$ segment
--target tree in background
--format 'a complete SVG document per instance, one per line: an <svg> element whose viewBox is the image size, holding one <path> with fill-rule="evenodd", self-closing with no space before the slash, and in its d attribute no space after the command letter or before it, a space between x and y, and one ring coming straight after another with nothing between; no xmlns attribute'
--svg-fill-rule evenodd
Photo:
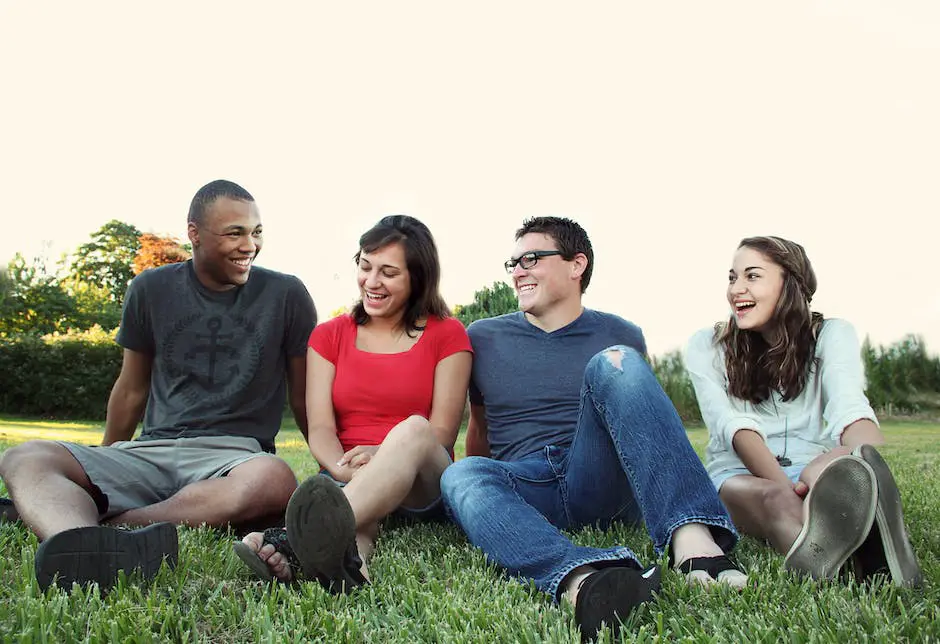
<svg viewBox="0 0 940 644"><path fill-rule="evenodd" d="M58 274L49 271L43 258L38 257L29 262L18 252L8 265L3 281L5 291L0 308L0 333L9 334L33 332L43 334L66 330L74 319L76 310L74 299L60 284Z"/></svg>
<svg viewBox="0 0 940 644"><path fill-rule="evenodd" d="M112 330L119 326L121 318L122 308L121 304L113 300L110 291L105 287L75 279L72 275L62 279L61 286L72 298L74 305L74 313L67 328L74 330L82 330L89 329L97 325L104 329Z"/></svg>
<svg viewBox="0 0 940 644"><path fill-rule="evenodd" d="M10 277L8 266L4 266L2 270L0 270L0 311L5 311L6 304L13 294L14 285Z"/></svg>
<svg viewBox="0 0 940 644"><path fill-rule="evenodd" d="M473 302L467 305L458 305L454 307L454 315L466 326L475 320L492 317L513 312L518 310L518 302L514 290L504 282L494 282L491 287L487 287L475 292Z"/></svg>
<svg viewBox="0 0 940 644"><path fill-rule="evenodd" d="M52 268L45 257L37 257L29 262L19 253L9 263L0 280L0 332L7 335L25 333L34 334L63 333L70 329L79 330L87 329L97 324L106 329L114 329L120 322L121 306L128 283L134 274L132 265L140 245L140 232L135 226L112 219L91 235L91 241L81 245L69 258L64 257Z"/></svg>
<svg viewBox="0 0 940 644"><path fill-rule="evenodd" d="M890 346L873 346L867 336L862 346L862 354L867 382L866 393L872 405L877 409L883 409L889 413L901 413L917 412L940 408L940 358L929 355L923 338L910 334Z"/></svg>
<svg viewBox="0 0 940 644"><path fill-rule="evenodd" d="M145 233L139 236L139 248L133 260L132 267L133 274L137 275L145 270L169 264L187 261L191 256L189 245L182 245L177 239L167 236L162 236L150 233Z"/></svg>
<svg viewBox="0 0 940 644"><path fill-rule="evenodd" d="M72 257L70 264L70 277L78 281L93 284L106 289L111 300L121 305L129 282L134 277L133 262L140 246L141 231L134 225L112 219L91 235L92 239L79 247Z"/></svg>

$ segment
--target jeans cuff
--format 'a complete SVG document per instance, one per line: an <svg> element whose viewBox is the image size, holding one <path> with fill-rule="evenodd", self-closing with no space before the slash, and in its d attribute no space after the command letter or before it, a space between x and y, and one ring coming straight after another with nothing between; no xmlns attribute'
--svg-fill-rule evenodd
<svg viewBox="0 0 940 644"><path fill-rule="evenodd" d="M594 552L576 560L566 563L556 575L551 579L547 591L556 603L560 602L561 583L571 571L581 566L598 564L604 562L621 562L626 561L638 568L643 568L636 556L628 547L618 547L609 550L592 549Z"/></svg>

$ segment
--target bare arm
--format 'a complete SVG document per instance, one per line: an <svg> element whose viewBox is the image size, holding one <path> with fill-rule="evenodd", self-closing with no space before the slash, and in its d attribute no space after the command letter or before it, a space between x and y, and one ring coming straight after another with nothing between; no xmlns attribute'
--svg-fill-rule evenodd
<svg viewBox="0 0 940 644"><path fill-rule="evenodd" d="M109 397L104 435L101 445L110 445L116 442L132 439L137 426L143 415L149 396L153 359L150 355L125 348L123 355L122 368Z"/></svg>
<svg viewBox="0 0 940 644"><path fill-rule="evenodd" d="M490 457L490 450L488 440L488 427L486 418L484 405L476 405L471 403L467 434L466 435L466 456L481 456Z"/></svg>
<svg viewBox="0 0 940 644"><path fill-rule="evenodd" d="M306 361L307 365L306 376L306 401L308 432L307 440L310 451L321 467L325 469L338 481L347 482L351 479L353 470L345 465L338 465L344 454L342 447L338 439L332 402L332 389L335 376L335 366L311 348L308 348Z"/></svg>
<svg viewBox="0 0 940 644"><path fill-rule="evenodd" d="M800 479L811 487L827 464L839 456L850 454L855 447L861 444L880 445L884 444L884 437L877 425L869 419L859 419L848 425L842 433L840 440L841 444L814 459L801 472Z"/></svg>
<svg viewBox="0 0 940 644"><path fill-rule="evenodd" d="M866 444L878 446L885 443L884 437L880 429L875 423L868 419L860 419L853 422L846 427L841 436L841 444L851 449L862 444Z"/></svg>
<svg viewBox="0 0 940 644"><path fill-rule="evenodd" d="M288 402L297 425L305 440L308 441L308 427L306 407L306 356L290 356L288 360L287 370Z"/></svg>
<svg viewBox="0 0 940 644"><path fill-rule="evenodd" d="M762 436L755 431L747 429L740 429L734 435L732 442L734 450L743 463L754 476L788 485L793 485L783 469L767 446Z"/></svg>
<svg viewBox="0 0 940 644"><path fill-rule="evenodd" d="M440 444L449 450L453 449L458 433L466 400L471 370L472 356L468 351L460 351L441 360L435 369L432 404L428 421Z"/></svg>

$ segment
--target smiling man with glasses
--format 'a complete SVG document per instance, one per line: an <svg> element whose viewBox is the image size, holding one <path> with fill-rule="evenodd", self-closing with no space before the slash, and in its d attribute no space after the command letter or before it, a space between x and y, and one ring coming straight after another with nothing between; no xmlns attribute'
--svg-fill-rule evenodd
<svg viewBox="0 0 940 644"><path fill-rule="evenodd" d="M639 328L618 316L584 308L580 299L591 281L594 259L590 241L582 227L567 218L543 217L526 220L516 234L516 248L505 266L512 278L521 311L475 322L468 328L474 352L465 458L445 470L441 486L448 508L471 542L514 576L531 581L557 601L564 599L574 605L576 619L584 637L594 637L603 622L616 631L635 606L650 599L659 586L661 573L654 567L645 570L628 547L595 548L576 546L560 531L590 525L605 527L614 521L646 525L658 554L668 549L674 566L697 584L742 587L747 579L725 555L737 541L737 533L689 440L674 407L659 385L647 361L645 341Z"/></svg>

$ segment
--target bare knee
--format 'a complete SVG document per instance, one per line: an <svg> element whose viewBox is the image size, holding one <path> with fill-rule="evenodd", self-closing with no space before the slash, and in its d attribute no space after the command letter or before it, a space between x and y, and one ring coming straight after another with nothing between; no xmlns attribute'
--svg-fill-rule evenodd
<svg viewBox="0 0 940 644"><path fill-rule="evenodd" d="M0 457L0 476L9 483L14 482L22 476L32 473L40 473L44 475L59 474L79 483L87 483L87 477L78 462L64 446L54 442L34 439L5 451Z"/></svg>
<svg viewBox="0 0 940 644"><path fill-rule="evenodd" d="M615 349L609 349L604 352L605 356L612 365L619 370L622 370L622 355L620 351Z"/></svg>
<svg viewBox="0 0 940 644"><path fill-rule="evenodd" d="M281 459L273 456L260 456L238 466L229 473L228 477L235 485L229 500L233 520L243 521L282 512L286 507L291 495L297 487L297 479L288 464Z"/></svg>
<svg viewBox="0 0 940 644"><path fill-rule="evenodd" d="M438 445L437 440L426 418L416 415L412 415L392 428L381 445L383 450L394 450L409 453L423 452Z"/></svg>
<svg viewBox="0 0 940 644"><path fill-rule="evenodd" d="M626 360L628 368L632 369L636 364L646 364L643 356L633 348L625 345L616 345L607 348L595 355L589 363L589 369L594 362L594 369L598 368L597 361L601 360L605 360L618 371L624 372L624 361Z"/></svg>
<svg viewBox="0 0 940 644"><path fill-rule="evenodd" d="M258 477L263 481L266 492L269 496L288 499L297 487L297 480L295 474L287 463L279 458L271 456L257 458L259 469Z"/></svg>

